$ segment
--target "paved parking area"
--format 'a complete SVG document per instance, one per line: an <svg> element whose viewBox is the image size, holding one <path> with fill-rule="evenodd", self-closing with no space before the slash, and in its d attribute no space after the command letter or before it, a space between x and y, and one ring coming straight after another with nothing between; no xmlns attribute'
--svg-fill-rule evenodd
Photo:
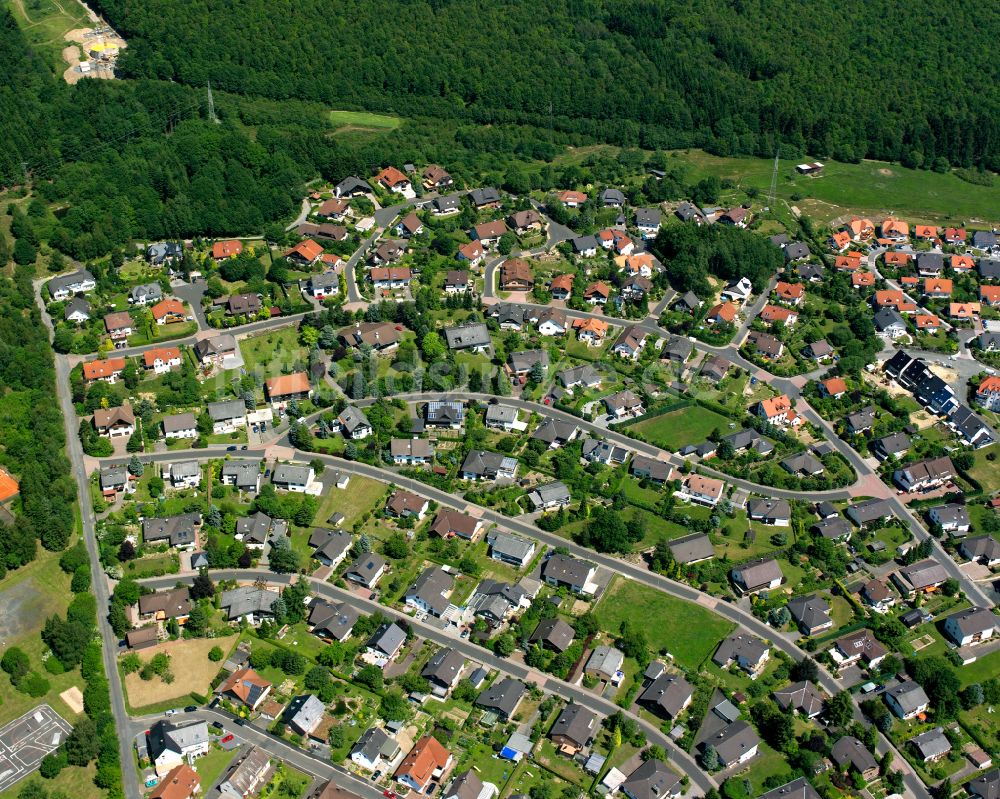
<svg viewBox="0 0 1000 799"><path fill-rule="evenodd" d="M42 704L0 729L0 792L7 790L24 777L37 769L44 756L52 752L64 741L71 731L71 726L47 704Z"/></svg>

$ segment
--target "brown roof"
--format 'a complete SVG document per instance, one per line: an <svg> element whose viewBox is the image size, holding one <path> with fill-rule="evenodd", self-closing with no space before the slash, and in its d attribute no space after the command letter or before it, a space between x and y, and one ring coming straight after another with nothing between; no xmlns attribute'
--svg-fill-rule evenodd
<svg viewBox="0 0 1000 799"><path fill-rule="evenodd" d="M483 239L488 239L497 238L503 235L507 230L506 223L502 220L496 220L479 224L474 227L476 238Z"/></svg>
<svg viewBox="0 0 1000 799"><path fill-rule="evenodd" d="M84 379L88 381L109 377L124 370L126 363L124 358L112 358L110 359L87 362L82 365L83 375Z"/></svg>
<svg viewBox="0 0 1000 799"><path fill-rule="evenodd" d="M105 326L109 332L119 329L133 327L133 322L129 312L121 311L123 312L115 312L107 314L104 318Z"/></svg>
<svg viewBox="0 0 1000 799"><path fill-rule="evenodd" d="M323 254L323 248L315 241L311 239L306 239L284 253L285 258L296 255L311 263L318 259Z"/></svg>
<svg viewBox="0 0 1000 799"><path fill-rule="evenodd" d="M310 389L308 375L304 372L297 372L291 374L268 378L265 383L265 386L268 397L272 398L303 393L307 393Z"/></svg>
<svg viewBox="0 0 1000 799"><path fill-rule="evenodd" d="M135 421L134 413L129 405L125 405L104 409L95 409L93 420L95 426L99 428L105 428L117 423L122 423L134 425Z"/></svg>
<svg viewBox="0 0 1000 799"><path fill-rule="evenodd" d="M474 533L480 522L477 518L459 512L446 509L442 509L438 513L430 530L443 537L453 532L469 537Z"/></svg>
<svg viewBox="0 0 1000 799"><path fill-rule="evenodd" d="M450 754L438 740L431 736L422 737L407 755L395 772L396 778L407 774L417 785L426 786L430 780L435 770L444 768L448 762Z"/></svg>
<svg viewBox="0 0 1000 799"><path fill-rule="evenodd" d="M174 298L167 298L151 307L151 315L157 320L169 315L176 315L185 316L185 311L184 306L182 302Z"/></svg>
<svg viewBox="0 0 1000 799"><path fill-rule="evenodd" d="M245 703L250 696L253 685L262 689L270 687L271 683L264 679L251 668L247 667L233 672L218 689L218 693L231 693Z"/></svg>
<svg viewBox="0 0 1000 799"><path fill-rule="evenodd" d="M388 508L398 514L405 512L417 513L426 505L426 500L410 492L401 489L395 491L390 498L387 504Z"/></svg>
<svg viewBox="0 0 1000 799"><path fill-rule="evenodd" d="M159 782L150 795L150 799L188 799L198 792L200 785L200 778L193 768L185 763L174 768Z"/></svg>
<svg viewBox="0 0 1000 799"><path fill-rule="evenodd" d="M512 283L529 283L533 282L533 277L531 269L529 265L524 259L514 258L505 261L500 270L500 283L501 287Z"/></svg>

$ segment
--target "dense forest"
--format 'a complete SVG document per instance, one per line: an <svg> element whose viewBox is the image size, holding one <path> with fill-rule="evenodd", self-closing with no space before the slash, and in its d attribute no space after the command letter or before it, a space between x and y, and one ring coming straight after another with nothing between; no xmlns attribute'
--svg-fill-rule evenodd
<svg viewBox="0 0 1000 799"><path fill-rule="evenodd" d="M773 155L776 136L796 151L845 160L871 157L924 167L947 163L1000 169L1000 99L995 71L986 65L1000 28L1000 7L964 0L944 5L938 0L914 0L903 9L893 0L828 0L822 3L789 3L778 0L537 0L497 4L486 0L363 0L278 2L245 0L235 8L225 0L145 0L98 0L95 4L130 41L119 67L127 76L168 80L279 99L296 98L403 114L461 118L491 123L529 123L584 133L607 142L656 148L703 146L716 152Z"/></svg>

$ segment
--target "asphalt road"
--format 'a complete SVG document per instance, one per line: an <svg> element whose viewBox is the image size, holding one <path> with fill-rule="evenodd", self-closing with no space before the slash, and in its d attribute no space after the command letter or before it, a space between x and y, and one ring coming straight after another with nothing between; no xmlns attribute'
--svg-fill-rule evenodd
<svg viewBox="0 0 1000 799"><path fill-rule="evenodd" d="M76 484L84 539L90 560L92 590L97 600L98 629L102 642L102 655L110 693L111 706L116 726L119 731L128 729L129 719L124 700L124 693L117 665L117 637L108 622L107 613L110 592L107 579L100 562L96 536L96 520L91 501L89 480L84 465L82 449L78 433L76 415L70 392L70 370L66 357L55 356L57 394L63 416L67 445L67 452ZM140 795L137 769L130 748L130 738L119 735L123 787L127 799L139 799ZM52 338L53 332L52 322L44 308L44 302L37 296L42 318ZM36 283L36 296L41 285Z"/></svg>
<svg viewBox="0 0 1000 799"><path fill-rule="evenodd" d="M335 601L347 603L368 614L376 612L405 619L419 635L441 646L454 648L469 660L478 662L498 671L526 682L534 682L563 698L575 702L601 716L607 716L619 711L631 715L644 731L649 741L664 747L674 761L699 789L705 791L718 786L717 781L698 767L693 757L660 732L659 728L602 697L558 680L551 688L554 678L515 662L495 656L487 650L429 624L401 614L395 614L379 603L364 599L351 592L322 581L310 578L311 588L315 595ZM262 579L282 585L288 585L295 576L279 575L263 570L221 570L211 572L211 576L217 580L246 580ZM157 589L171 587L177 582L176 576L142 580L143 584ZM182 579L192 581L193 575Z"/></svg>
<svg viewBox="0 0 1000 799"><path fill-rule="evenodd" d="M201 708L197 711L183 714L175 719L183 721L202 720L210 724L215 721L223 722L227 733L231 733L239 739L267 750L272 756L288 763L295 768L316 778L326 780L331 779L338 785L354 792L365 799L382 799L383 791L373 783L355 776L342 767L291 745L286 741L250 725L236 725L232 715L217 709ZM130 741L138 734L148 729L152 723L164 719L163 715L135 717L131 722L128 737ZM202 786L206 793L211 786ZM233 749L234 758L238 752Z"/></svg>

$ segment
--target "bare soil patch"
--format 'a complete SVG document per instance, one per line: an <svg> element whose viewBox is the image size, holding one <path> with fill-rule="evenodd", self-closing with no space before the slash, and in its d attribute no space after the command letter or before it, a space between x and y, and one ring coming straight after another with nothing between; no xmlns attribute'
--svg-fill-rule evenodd
<svg viewBox="0 0 1000 799"><path fill-rule="evenodd" d="M171 670L175 678L173 683L167 684L158 677L144 682L137 672L124 677L124 685L131 708L139 708L164 702L171 699L185 697L193 692L203 695L210 693L211 682L220 669L222 661L214 663L208 659L208 652L215 646L219 646L227 656L236 642L237 636L222 638L180 640L162 643L138 653L144 664L161 651L171 657Z"/></svg>

